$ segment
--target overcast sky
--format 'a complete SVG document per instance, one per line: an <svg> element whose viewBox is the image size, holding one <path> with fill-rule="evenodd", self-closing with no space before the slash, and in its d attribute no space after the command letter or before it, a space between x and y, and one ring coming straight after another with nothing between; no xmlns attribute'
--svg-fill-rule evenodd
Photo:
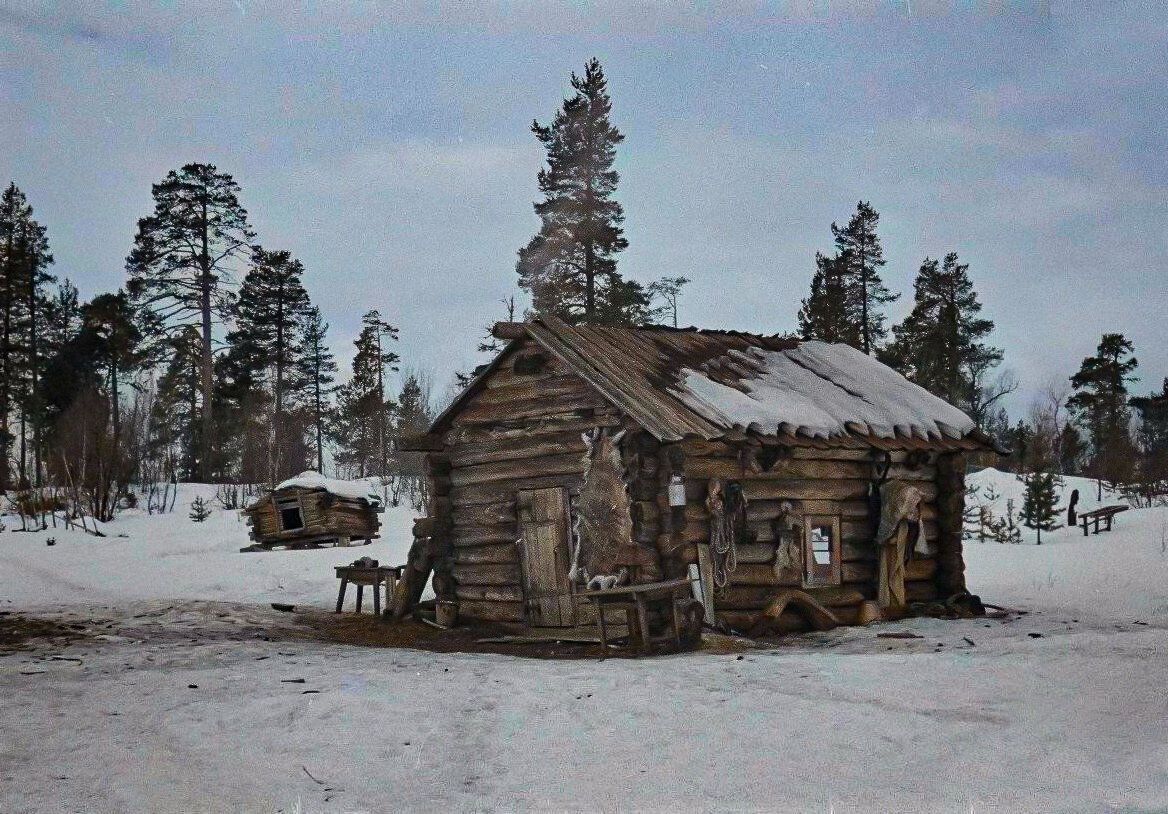
<svg viewBox="0 0 1168 814"><path fill-rule="evenodd" d="M1105 331L1121 331L1136 343L1143 392L1167 376L1168 144L1168 17L1162 2L1128 3L887 0L663 3L328 4L295 12L283 3L180 3L9 4L0 0L0 180L18 183L49 230L58 275L71 278L86 296L120 286L137 219L151 212L150 185L186 162L209 162L234 175L262 244L290 251L306 264L306 286L332 326L332 344L345 364L363 312L374 307L400 327L403 362L432 370L441 387L455 370L483 361L473 351L483 324L502 317L500 299L516 292L515 253L539 227L531 208L542 157L529 123L548 120L569 90L568 75L596 55L607 73L616 125L626 134L618 159L629 249L620 258L620 271L644 282L666 275L692 277L681 303L681 323L771 333L792 330L819 251L831 250L830 222L845 222L861 198L879 211L888 287L906 294L890 311L897 320L911 307L911 281L923 258L955 251L967 263L1010 367L1031 393L1053 376L1066 380Z"/></svg>

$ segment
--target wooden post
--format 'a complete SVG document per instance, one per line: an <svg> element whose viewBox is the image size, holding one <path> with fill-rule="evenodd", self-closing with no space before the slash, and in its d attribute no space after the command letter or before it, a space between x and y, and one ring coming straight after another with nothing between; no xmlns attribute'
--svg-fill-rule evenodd
<svg viewBox="0 0 1168 814"><path fill-rule="evenodd" d="M702 596L702 600L705 610L705 622L713 626L716 622L714 604L713 565L709 542L697 543L699 574Z"/></svg>

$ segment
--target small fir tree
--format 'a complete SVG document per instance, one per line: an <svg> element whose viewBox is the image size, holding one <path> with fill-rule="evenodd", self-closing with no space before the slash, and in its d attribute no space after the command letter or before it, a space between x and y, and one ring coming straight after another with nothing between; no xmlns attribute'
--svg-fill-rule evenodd
<svg viewBox="0 0 1168 814"><path fill-rule="evenodd" d="M191 504L189 516L192 521L197 522L203 522L209 518L212 512L210 507L207 502L201 496L197 496Z"/></svg>
<svg viewBox="0 0 1168 814"><path fill-rule="evenodd" d="M1020 477L1025 486L1024 496L1020 514L1020 518L1025 526L1036 531L1038 545L1042 545L1042 531L1052 531L1063 526L1058 521L1062 511L1058 504L1063 482L1059 475L1048 471L1036 471Z"/></svg>

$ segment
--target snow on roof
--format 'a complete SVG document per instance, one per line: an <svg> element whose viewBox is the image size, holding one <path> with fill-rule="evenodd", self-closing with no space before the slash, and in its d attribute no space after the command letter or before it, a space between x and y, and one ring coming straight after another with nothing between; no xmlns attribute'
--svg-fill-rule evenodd
<svg viewBox="0 0 1168 814"><path fill-rule="evenodd" d="M327 478L317 472L309 470L280 483L275 487L276 491L288 488L299 488L313 490L319 489L339 497L358 500L364 500L374 506L381 506L383 498L375 479L345 480Z"/></svg>
<svg viewBox="0 0 1168 814"><path fill-rule="evenodd" d="M690 438L716 439L745 430L766 436L780 435L796 444L801 437L810 445L875 446L882 448L995 449L994 444L964 413L909 381L893 369L849 346L732 331L654 326L627 327L572 325L550 315L525 323L501 323L501 334L512 342L432 424L429 434L439 436L491 376L522 343L530 340L553 355L661 442Z"/></svg>
<svg viewBox="0 0 1168 814"><path fill-rule="evenodd" d="M751 349L750 355L760 371L756 376L740 378L734 387L717 382L701 371L684 368L674 395L690 408L717 426L749 428L764 433L787 431L822 438L858 433L879 437L962 438L974 429L974 422L961 411L908 380L885 365L847 345L805 340L795 348L782 351Z"/></svg>

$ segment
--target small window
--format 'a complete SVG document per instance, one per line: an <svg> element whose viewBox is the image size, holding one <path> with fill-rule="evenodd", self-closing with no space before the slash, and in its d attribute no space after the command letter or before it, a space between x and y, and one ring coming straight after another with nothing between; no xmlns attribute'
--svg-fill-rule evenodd
<svg viewBox="0 0 1168 814"><path fill-rule="evenodd" d="M804 526L804 586L808 587L841 584L840 554L840 522L838 517L820 516L806 518Z"/></svg>
<svg viewBox="0 0 1168 814"><path fill-rule="evenodd" d="M293 497L275 499L276 510L279 516L281 530L288 531L302 529L304 524L299 498Z"/></svg>

